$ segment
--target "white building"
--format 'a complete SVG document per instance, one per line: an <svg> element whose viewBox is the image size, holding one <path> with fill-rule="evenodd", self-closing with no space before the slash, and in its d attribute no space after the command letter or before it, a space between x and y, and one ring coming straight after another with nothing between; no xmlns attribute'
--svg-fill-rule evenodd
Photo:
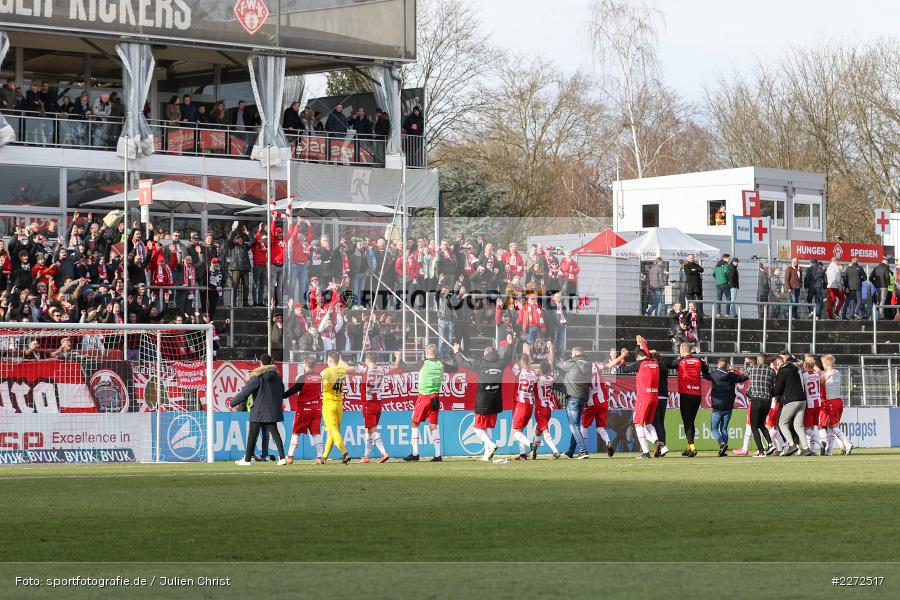
<svg viewBox="0 0 900 600"><path fill-rule="evenodd" d="M821 241L825 239L826 193L826 178L821 174L754 167L740 168L620 181L614 182L614 230L618 232L641 231L651 227L673 227L710 244L708 236L725 236L731 239L734 216L743 216L743 190L759 190L762 216L771 218L771 245L774 259L778 241L791 239ZM769 249L764 245L740 244L735 247L735 253L739 258L766 257ZM724 204L726 215L724 224L717 224L716 214Z"/></svg>

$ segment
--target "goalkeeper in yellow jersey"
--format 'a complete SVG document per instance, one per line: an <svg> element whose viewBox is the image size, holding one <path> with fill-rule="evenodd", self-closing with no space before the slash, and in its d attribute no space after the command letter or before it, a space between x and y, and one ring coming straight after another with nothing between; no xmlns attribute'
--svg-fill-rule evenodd
<svg viewBox="0 0 900 600"><path fill-rule="evenodd" d="M334 445L341 451L343 464L349 464L351 458L345 446L341 431L341 425L344 394L347 388L347 373L354 371L340 357L340 353L332 351L327 354L327 367L321 372L322 382L322 415L327 438L324 450L323 456L319 457L321 464L325 463Z"/></svg>

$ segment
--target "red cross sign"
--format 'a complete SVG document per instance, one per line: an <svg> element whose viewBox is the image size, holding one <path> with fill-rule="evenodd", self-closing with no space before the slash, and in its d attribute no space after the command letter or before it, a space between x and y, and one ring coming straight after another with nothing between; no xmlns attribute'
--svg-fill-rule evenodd
<svg viewBox="0 0 900 600"><path fill-rule="evenodd" d="M891 226L890 211L887 209L875 209L875 222L876 226L875 229L877 235L884 236L891 235Z"/></svg>
<svg viewBox="0 0 900 600"><path fill-rule="evenodd" d="M752 220L752 229L753 243L760 244L768 244L769 242L770 221L769 217L754 217Z"/></svg>
<svg viewBox="0 0 900 600"><path fill-rule="evenodd" d="M742 190L744 216L755 217L761 217L761 209L759 195L758 191L752 190Z"/></svg>

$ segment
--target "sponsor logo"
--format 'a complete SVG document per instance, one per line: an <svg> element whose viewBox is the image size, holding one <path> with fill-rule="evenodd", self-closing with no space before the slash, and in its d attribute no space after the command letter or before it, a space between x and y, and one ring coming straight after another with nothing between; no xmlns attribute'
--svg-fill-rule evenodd
<svg viewBox="0 0 900 600"><path fill-rule="evenodd" d="M199 420L190 413L181 413L171 419L167 429L167 438L170 452L177 460L188 461L193 460L199 456L204 446L204 431Z"/></svg>
<svg viewBox="0 0 900 600"><path fill-rule="evenodd" d="M97 411L102 413L117 412L126 412L128 408L128 392L125 383L117 373L107 368L94 372L90 379L90 386L97 405Z"/></svg>
<svg viewBox="0 0 900 600"><path fill-rule="evenodd" d="M0 451L0 464L52 464L56 463L67 464L106 463L135 463L136 459L133 450L128 448L120 449L54 449L32 450L6 450Z"/></svg>
<svg viewBox="0 0 900 600"><path fill-rule="evenodd" d="M475 455L481 453L484 448L484 444L474 432L474 413L467 413L460 421L458 431L458 437L460 444L464 451L470 455Z"/></svg>
<svg viewBox="0 0 900 600"><path fill-rule="evenodd" d="M248 34L253 35L261 29L270 15L270 11L263 0L238 0L234 7L234 13L241 25Z"/></svg>
<svg viewBox="0 0 900 600"><path fill-rule="evenodd" d="M842 246L838 243L839 244L835 244L833 251L833 260L839 261L843 255L844 251Z"/></svg>

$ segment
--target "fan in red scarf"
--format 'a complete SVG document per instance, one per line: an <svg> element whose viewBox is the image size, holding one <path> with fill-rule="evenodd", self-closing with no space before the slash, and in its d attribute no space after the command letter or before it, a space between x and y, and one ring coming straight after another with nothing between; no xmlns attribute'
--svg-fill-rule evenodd
<svg viewBox="0 0 900 600"><path fill-rule="evenodd" d="M513 242L509 244L508 250L503 252L501 256L501 261L505 264L507 282L515 276L521 277L525 271L525 265L523 257L517 250L517 244Z"/></svg>
<svg viewBox="0 0 900 600"><path fill-rule="evenodd" d="M542 307L538 304L536 295L530 294L524 307L519 313L517 324L520 325L525 336L528 344L533 344L537 337L542 337L546 332L546 327Z"/></svg>
<svg viewBox="0 0 900 600"><path fill-rule="evenodd" d="M174 281L172 272L172 268L177 266L177 255L173 253L167 262L164 249L159 241L153 241L148 267L151 275L152 286L172 286ZM163 302L167 301L170 292L167 290L159 290L158 293Z"/></svg>
<svg viewBox="0 0 900 600"><path fill-rule="evenodd" d="M578 275L580 271L580 267L576 261L571 256L567 251L560 263L562 295L569 297L569 307L571 311L573 301L577 294L577 289Z"/></svg>

